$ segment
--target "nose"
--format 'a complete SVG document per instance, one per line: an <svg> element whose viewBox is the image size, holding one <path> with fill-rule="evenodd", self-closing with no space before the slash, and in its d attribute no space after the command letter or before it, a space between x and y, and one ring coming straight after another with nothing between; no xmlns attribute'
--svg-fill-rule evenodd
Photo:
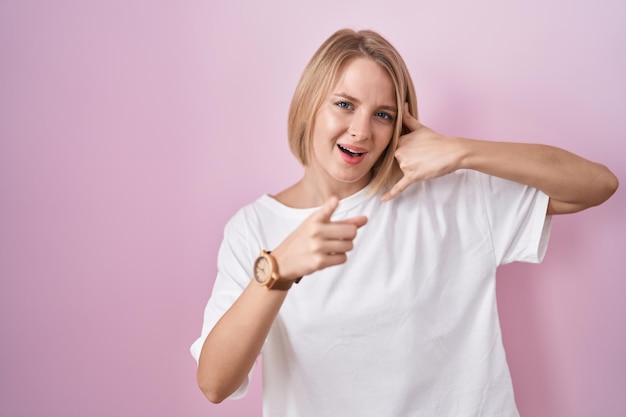
<svg viewBox="0 0 626 417"><path fill-rule="evenodd" d="M353 139L358 140L365 140L370 138L371 134L371 121L370 116L361 112L356 112L352 117L348 132Z"/></svg>

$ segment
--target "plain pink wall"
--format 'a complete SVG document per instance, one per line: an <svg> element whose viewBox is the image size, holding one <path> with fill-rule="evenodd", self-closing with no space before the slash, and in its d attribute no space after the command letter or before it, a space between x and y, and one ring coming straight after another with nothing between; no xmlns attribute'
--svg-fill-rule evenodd
<svg viewBox="0 0 626 417"><path fill-rule="evenodd" d="M248 398L213 406L202 397L194 382L195 365L187 350L201 328L202 311L215 276L215 258L224 223L238 207L265 192L276 192L298 179L301 171L287 150L285 135L286 113L293 88L309 56L337 27L374 28L389 38L403 54L413 74L419 96L422 121L445 133L484 138L542 142L563 147L609 165L622 180L625 176L626 86L626 4L621 0L419 1L407 6L400 1L326 0L304 5L286 0L263 2L140 1L0 1L0 416L259 416L260 386L258 375ZM499 277L499 298L505 340L522 417L578 417L623 415L623 391L626 384L626 308L624 191L620 190L606 205L590 211L556 219L550 249L543 265L507 265Z"/></svg>

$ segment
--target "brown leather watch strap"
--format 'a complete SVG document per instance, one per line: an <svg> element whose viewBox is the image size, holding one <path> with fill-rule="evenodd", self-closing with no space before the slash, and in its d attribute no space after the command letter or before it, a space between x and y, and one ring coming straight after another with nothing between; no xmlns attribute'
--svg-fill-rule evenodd
<svg viewBox="0 0 626 417"><path fill-rule="evenodd" d="M268 289L275 290L280 290L284 291L289 290L295 281L290 281L278 279L272 279L274 280L270 280L266 286Z"/></svg>

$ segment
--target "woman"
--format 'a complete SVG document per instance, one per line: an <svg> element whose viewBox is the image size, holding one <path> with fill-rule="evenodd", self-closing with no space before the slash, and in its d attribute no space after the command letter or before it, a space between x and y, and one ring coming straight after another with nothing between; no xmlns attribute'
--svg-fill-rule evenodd
<svg viewBox="0 0 626 417"><path fill-rule="evenodd" d="M202 335L191 348L198 362L198 385L212 402L243 396L256 357L263 354L264 416L518 416L500 334L495 297L495 275L497 266L514 261L540 262L547 247L551 215L576 212L606 201L617 189L617 179L607 168L557 148L541 145L481 141L440 135L418 122L414 88L405 64L394 47L374 31L339 30L324 43L309 62L296 89L289 114L289 140L292 151L304 166L303 179L275 196L265 195L242 209L228 223L218 258L218 276L206 310Z"/></svg>

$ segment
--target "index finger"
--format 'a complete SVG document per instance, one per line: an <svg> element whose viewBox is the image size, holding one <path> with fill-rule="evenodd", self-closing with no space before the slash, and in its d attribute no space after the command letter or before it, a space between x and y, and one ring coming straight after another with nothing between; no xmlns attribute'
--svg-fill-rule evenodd
<svg viewBox="0 0 626 417"><path fill-rule="evenodd" d="M337 209L339 201L336 196L331 196L325 203L321 208L314 212L312 216L316 217L319 220L323 222L329 222L333 213Z"/></svg>

